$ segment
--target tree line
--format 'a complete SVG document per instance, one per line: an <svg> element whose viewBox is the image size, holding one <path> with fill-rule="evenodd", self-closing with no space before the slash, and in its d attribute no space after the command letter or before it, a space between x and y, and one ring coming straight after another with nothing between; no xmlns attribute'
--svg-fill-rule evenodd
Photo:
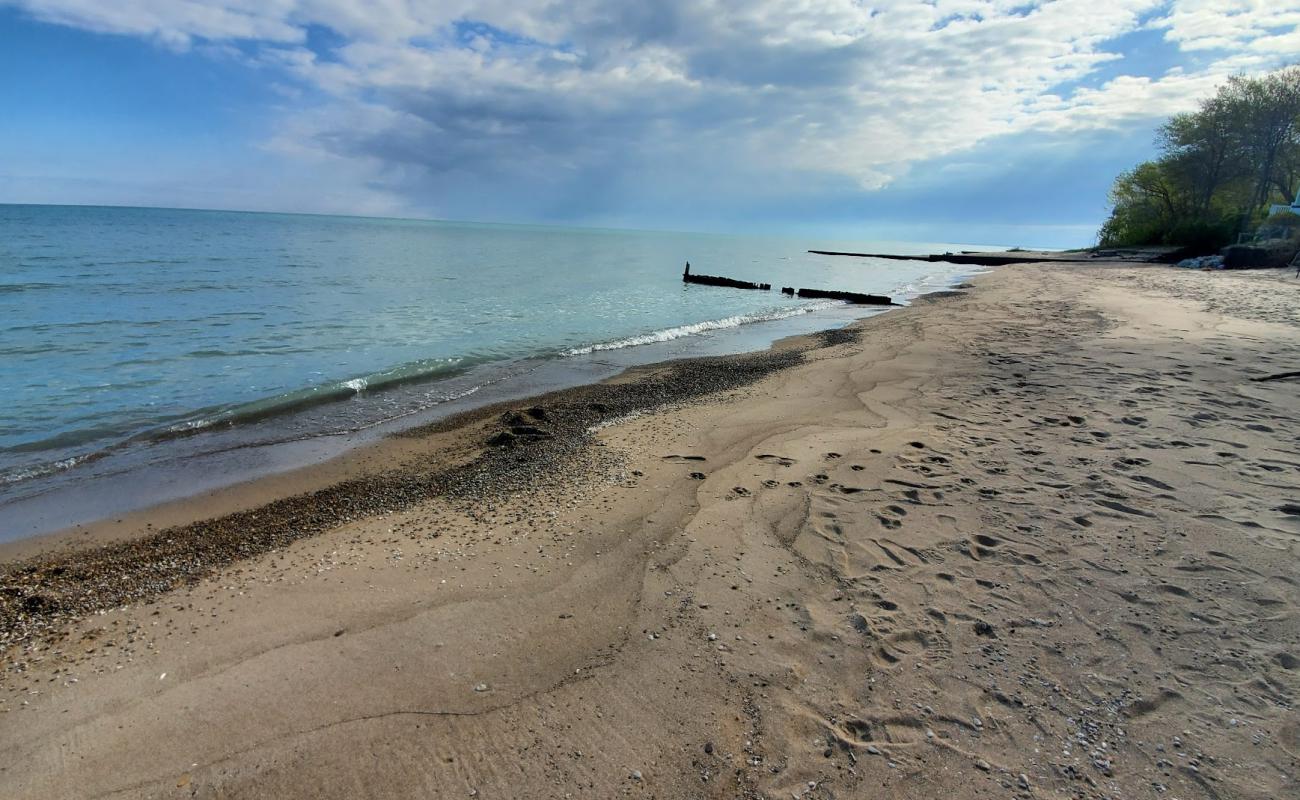
<svg viewBox="0 0 1300 800"><path fill-rule="evenodd" d="M1112 211L1097 236L1100 246L1175 245L1213 252L1263 221L1270 203L1290 203L1300 183L1300 64L1257 77L1233 76L1195 111L1176 115L1159 127L1156 140L1160 156L1119 174L1110 192Z"/></svg>

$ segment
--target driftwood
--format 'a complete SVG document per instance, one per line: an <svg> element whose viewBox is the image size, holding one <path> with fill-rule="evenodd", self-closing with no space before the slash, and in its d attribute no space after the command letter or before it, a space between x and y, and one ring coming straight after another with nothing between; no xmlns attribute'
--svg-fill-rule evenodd
<svg viewBox="0 0 1300 800"><path fill-rule="evenodd" d="M797 292L797 296L803 298L819 298L841 300L857 304L880 305L895 305L889 297L885 296L852 292L809 289L800 288Z"/></svg>
<svg viewBox="0 0 1300 800"><path fill-rule="evenodd" d="M772 285L765 283L759 283L737 280L725 277L691 274L689 261L687 261L683 275L683 282L687 283L731 288L769 291Z"/></svg>

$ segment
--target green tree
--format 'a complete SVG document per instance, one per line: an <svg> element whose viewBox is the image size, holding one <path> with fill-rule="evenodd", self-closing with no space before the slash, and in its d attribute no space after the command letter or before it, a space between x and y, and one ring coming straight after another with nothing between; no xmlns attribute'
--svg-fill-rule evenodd
<svg viewBox="0 0 1300 800"><path fill-rule="evenodd" d="M1170 170L1189 194L1190 205L1185 211L1197 217L1204 217L1210 213L1216 195L1240 173L1241 167L1236 128L1229 104L1216 96L1205 102L1199 112L1176 115L1158 129L1157 141Z"/></svg>
<svg viewBox="0 0 1300 800"><path fill-rule="evenodd" d="M1293 151L1300 147L1300 66L1294 66L1257 78L1235 76L1219 91L1238 130L1238 152L1249 168L1253 166L1253 188L1249 205L1242 210L1252 215L1268 202L1272 190L1281 176L1278 169L1290 160Z"/></svg>
<svg viewBox="0 0 1300 800"><path fill-rule="evenodd" d="M1276 198L1290 199L1300 178L1300 64L1257 77L1233 76L1193 112L1175 115L1158 129L1156 141L1160 156L1118 176L1110 194L1112 213L1098 234L1102 246L1153 244L1188 245L1211 250L1228 242L1235 232L1261 219L1268 203Z"/></svg>

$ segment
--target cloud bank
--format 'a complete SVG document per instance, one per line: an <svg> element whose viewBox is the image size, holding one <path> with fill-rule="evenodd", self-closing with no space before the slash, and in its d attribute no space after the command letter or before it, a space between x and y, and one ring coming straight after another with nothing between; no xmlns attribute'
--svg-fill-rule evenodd
<svg viewBox="0 0 1300 800"><path fill-rule="evenodd" d="M444 0L115 0L19 0L16 5L38 20L97 32L146 38L164 47L241 60L285 86L286 100L267 150L338 173L393 207L446 216L509 216L542 219L593 218L593 209L614 209L630 218L649 208L680 208L682 219L785 197L791 202L875 191L924 176L927 166L999 140L1020 141L1143 124L1191 107L1231 72L1271 69L1300 51L1300 7L1235 0L1057 0L1053 2L856 0L659 0L650 4L611 0ZM1138 33L1176 56L1175 65L1154 70L1124 41Z"/></svg>

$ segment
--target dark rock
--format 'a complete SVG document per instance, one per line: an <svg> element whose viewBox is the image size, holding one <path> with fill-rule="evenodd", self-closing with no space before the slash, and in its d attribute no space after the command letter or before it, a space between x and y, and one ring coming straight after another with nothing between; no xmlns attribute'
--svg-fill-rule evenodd
<svg viewBox="0 0 1300 800"><path fill-rule="evenodd" d="M510 431L501 431L487 439L487 445L495 447L499 447L511 445L517 441L517 437Z"/></svg>

